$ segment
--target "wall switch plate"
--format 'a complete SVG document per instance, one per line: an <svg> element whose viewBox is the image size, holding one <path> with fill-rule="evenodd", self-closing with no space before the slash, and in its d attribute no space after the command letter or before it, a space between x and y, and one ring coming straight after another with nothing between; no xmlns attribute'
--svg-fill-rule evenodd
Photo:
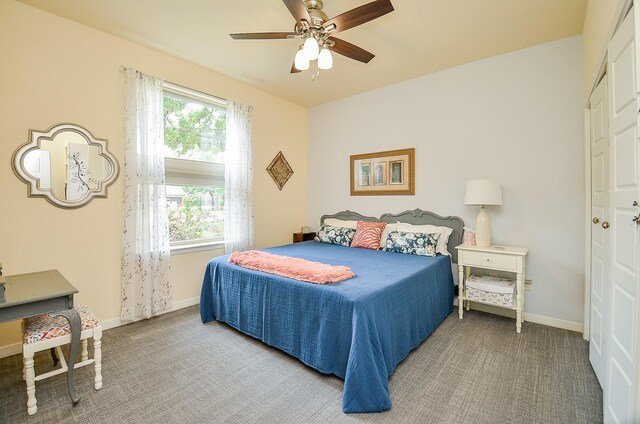
<svg viewBox="0 0 640 424"><path fill-rule="evenodd" d="M532 280L528 279L525 279L525 290L530 291L528 290L532 290Z"/></svg>

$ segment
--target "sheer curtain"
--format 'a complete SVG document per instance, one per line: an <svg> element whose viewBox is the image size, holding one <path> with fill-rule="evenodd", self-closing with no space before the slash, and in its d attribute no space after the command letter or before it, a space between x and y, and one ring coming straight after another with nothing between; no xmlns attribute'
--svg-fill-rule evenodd
<svg viewBox="0 0 640 424"><path fill-rule="evenodd" d="M226 126L225 161L225 253L252 249L254 244L253 209L253 172L251 138L251 107L228 100L227 107Z"/></svg>
<svg viewBox="0 0 640 424"><path fill-rule="evenodd" d="M164 142L162 81L131 69L125 69L125 177L123 228L121 320L130 320L150 317L172 306L170 274L170 247L164 178L164 163L163 148Z"/></svg>

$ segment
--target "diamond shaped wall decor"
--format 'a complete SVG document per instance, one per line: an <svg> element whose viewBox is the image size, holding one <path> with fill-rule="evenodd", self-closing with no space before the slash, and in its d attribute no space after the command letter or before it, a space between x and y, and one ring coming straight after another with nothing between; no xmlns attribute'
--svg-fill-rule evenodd
<svg viewBox="0 0 640 424"><path fill-rule="evenodd" d="M294 172L285 158L280 150L266 169L271 176L278 187L281 190Z"/></svg>

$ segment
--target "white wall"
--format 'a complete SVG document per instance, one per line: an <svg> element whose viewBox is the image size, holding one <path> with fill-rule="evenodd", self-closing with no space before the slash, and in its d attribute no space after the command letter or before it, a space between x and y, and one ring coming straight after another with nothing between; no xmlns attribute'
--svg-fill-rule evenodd
<svg viewBox="0 0 640 424"><path fill-rule="evenodd" d="M312 108L309 114L309 169L309 225L317 228L320 215L347 209L374 216L416 208L430 210L442 215L458 215L472 228L478 209L462 204L467 179L494 178L502 182L504 206L487 208L492 219L494 244L520 246L529 248L527 278L533 280L533 290L526 293L525 312L581 324L583 315L584 217L582 71L582 36L575 36L457 67ZM410 147L416 147L416 196L351 197L349 193L349 155Z"/></svg>

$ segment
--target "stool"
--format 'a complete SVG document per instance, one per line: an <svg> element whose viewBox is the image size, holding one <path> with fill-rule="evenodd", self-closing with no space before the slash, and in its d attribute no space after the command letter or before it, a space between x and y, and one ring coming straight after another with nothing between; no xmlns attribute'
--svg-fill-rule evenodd
<svg viewBox="0 0 640 424"><path fill-rule="evenodd" d="M27 390L27 411L29 415L35 414L37 410L37 401L35 395L35 382L56 375L67 372L68 368L60 347L71 342L70 327L65 317L54 317L54 314L43 314L33 317L24 319L22 324L23 342L23 378L26 382ZM75 364L74 369L93 363L95 367L95 389L100 389L102 385L101 364L101 344L102 328L94 314L85 305L77 305L75 308L81 319L81 361ZM60 361L61 368L36 376L34 366L34 353L55 348ZM87 342L89 337L93 337L94 355L93 359L88 358ZM56 362L54 354L54 367Z"/></svg>

